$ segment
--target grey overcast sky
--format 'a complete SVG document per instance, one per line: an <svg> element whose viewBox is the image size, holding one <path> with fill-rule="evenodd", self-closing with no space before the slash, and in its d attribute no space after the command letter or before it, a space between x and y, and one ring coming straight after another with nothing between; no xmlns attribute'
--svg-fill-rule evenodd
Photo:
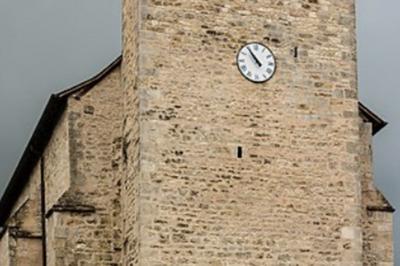
<svg viewBox="0 0 400 266"><path fill-rule="evenodd" d="M0 193L4 188L16 165L34 128L50 94L71 86L93 75L119 55L121 50L120 16L121 2L116 0L0 0ZM394 206L400 208L400 178L397 174L400 168L400 142L396 138L400 133L400 106L398 102L400 94L400 18L398 14L400 7L400 0L358 0L357 8L358 16L359 87L361 101L391 123L374 140L374 154L377 184ZM397 265L400 266L400 211L395 216Z"/></svg>
<svg viewBox="0 0 400 266"><path fill-rule="evenodd" d="M375 182L388 199L399 211L395 213L395 245L396 265L400 266L400 161L400 142L398 136L400 136L400 48L400 18L399 14L400 6L400 0L358 0L357 7L358 49L359 93L361 101L387 121L389 125L374 138L374 156Z"/></svg>

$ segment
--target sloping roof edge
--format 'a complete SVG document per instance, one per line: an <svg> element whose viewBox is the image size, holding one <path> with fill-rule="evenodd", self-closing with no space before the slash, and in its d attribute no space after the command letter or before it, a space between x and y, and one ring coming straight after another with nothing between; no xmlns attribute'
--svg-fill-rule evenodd
<svg viewBox="0 0 400 266"><path fill-rule="evenodd" d="M377 134L377 133L385 127L385 126L389 124L373 112L360 102L359 103L359 108L360 114L364 120L364 121L372 123L373 131L373 135Z"/></svg>
<svg viewBox="0 0 400 266"><path fill-rule="evenodd" d="M0 227L3 227L11 212L14 204L29 180L29 176L41 157L61 116L66 108L68 97L76 93L84 93L92 88L112 71L121 64L122 56L120 56L100 72L91 78L73 87L52 95L49 100L21 158L0 200Z"/></svg>
<svg viewBox="0 0 400 266"><path fill-rule="evenodd" d="M368 211L383 212L387 212L394 213L396 210L393 206L389 201L377 187L377 190L381 198L382 204L380 205L367 205L367 209Z"/></svg>

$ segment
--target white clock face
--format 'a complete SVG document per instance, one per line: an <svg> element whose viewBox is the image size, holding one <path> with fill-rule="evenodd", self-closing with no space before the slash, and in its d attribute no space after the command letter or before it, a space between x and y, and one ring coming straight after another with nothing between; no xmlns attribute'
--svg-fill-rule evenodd
<svg viewBox="0 0 400 266"><path fill-rule="evenodd" d="M237 59L238 68L244 77L249 80L253 82L260 83L265 82L272 78L275 72L276 68L276 61L274 56L270 49L263 45L259 43L250 43L241 48L238 54Z"/></svg>

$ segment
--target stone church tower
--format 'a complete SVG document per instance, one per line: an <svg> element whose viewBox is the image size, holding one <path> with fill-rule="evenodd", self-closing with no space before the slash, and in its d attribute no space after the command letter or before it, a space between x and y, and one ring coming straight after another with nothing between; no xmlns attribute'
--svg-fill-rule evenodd
<svg viewBox="0 0 400 266"><path fill-rule="evenodd" d="M284 0L270 1L126 0L124 6L124 24L123 87L127 94L126 103L125 147L127 157L124 202L128 202L125 228L129 241L138 244L125 251L127 260L143 265L311 265L317 262L327 265L361 265L363 259L362 222L363 218L362 175L360 149L360 125L357 89L355 14L354 1L315 0L301 1ZM278 69L273 79L261 85L249 82L240 75L236 66L236 55L241 46L250 41L262 42L269 46L276 56ZM243 151L242 159L237 156L238 149Z"/></svg>
<svg viewBox="0 0 400 266"><path fill-rule="evenodd" d="M387 124L358 101L356 60L355 11L353 0L233 0L124 0L123 5L123 56L93 78L61 93L53 95L0 203L0 256L1 265L200 265L225 266L258 265L393 265L392 242L392 207L373 185L371 150L371 137ZM265 83L252 82L242 76L237 68L237 55L242 46L251 42L261 43L271 49L276 59L276 70L273 77Z"/></svg>

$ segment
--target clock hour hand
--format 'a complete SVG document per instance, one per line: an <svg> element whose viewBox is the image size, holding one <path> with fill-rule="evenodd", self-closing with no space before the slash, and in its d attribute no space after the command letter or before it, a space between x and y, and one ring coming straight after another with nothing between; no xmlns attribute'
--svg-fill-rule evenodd
<svg viewBox="0 0 400 266"><path fill-rule="evenodd" d="M263 66L262 65L261 63L255 55L248 46L247 48L250 53L252 57L259 67Z"/></svg>

